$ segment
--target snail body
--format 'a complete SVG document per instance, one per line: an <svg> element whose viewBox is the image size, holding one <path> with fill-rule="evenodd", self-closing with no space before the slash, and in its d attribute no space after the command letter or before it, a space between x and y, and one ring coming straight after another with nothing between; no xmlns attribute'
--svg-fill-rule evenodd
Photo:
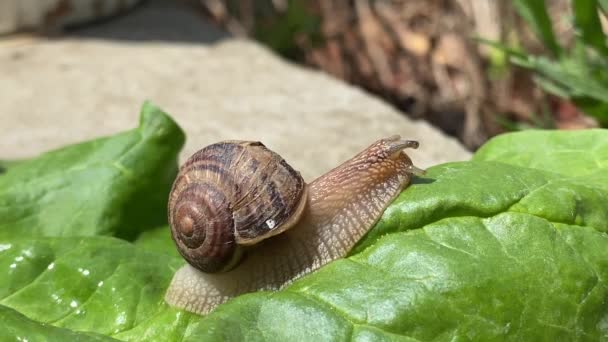
<svg viewBox="0 0 608 342"><path fill-rule="evenodd" d="M395 136L378 141L346 162L308 184L279 156L258 142L229 141L211 145L194 154L181 168L172 190L169 202L169 218L173 237L180 252L189 263L177 271L164 297L170 305L201 314L209 313L218 305L240 294L262 290L276 290L336 259L344 257L355 244L378 220L388 205L409 183L413 174L425 172L415 167L402 149L418 147L418 143Z"/></svg>

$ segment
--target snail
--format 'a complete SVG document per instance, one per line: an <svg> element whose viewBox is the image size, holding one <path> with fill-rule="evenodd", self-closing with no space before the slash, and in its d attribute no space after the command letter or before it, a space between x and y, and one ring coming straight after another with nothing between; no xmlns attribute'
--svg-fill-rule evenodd
<svg viewBox="0 0 608 342"><path fill-rule="evenodd" d="M172 306L200 314L207 314L220 304L238 295L259 290L278 290L335 259L344 257L355 244L377 222L388 205L410 182L412 175L422 175L425 171L415 167L402 149L418 147L418 142L394 136L376 142L352 158L308 184L302 178L285 160L259 142L227 141L210 145L198 151L182 165L169 195L168 212L172 236L180 253L188 263L176 272L165 295L165 301Z"/></svg>

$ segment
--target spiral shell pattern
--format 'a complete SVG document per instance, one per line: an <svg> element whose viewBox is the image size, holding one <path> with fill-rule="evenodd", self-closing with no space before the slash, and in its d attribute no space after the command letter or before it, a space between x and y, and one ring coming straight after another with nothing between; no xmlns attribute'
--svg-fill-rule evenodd
<svg viewBox="0 0 608 342"><path fill-rule="evenodd" d="M208 146L198 151L182 166L173 186L169 199L168 212L172 235L180 253L191 265L202 271L211 273L226 271L234 267L239 261L243 245L250 245L286 230L295 223L305 204L306 185L301 175L285 162L279 155L268 149L260 142L235 141L225 141Z"/></svg>

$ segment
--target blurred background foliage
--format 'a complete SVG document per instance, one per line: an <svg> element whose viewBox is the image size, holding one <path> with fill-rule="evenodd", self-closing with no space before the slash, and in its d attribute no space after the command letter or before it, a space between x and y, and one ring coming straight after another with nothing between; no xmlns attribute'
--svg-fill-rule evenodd
<svg viewBox="0 0 608 342"><path fill-rule="evenodd" d="M382 97L408 115L430 121L447 133L457 137L469 148L475 149L490 137L505 131L532 128L576 129L608 125L608 47L606 35L608 0L558 0L546 2L541 0L515 0L511 1L471 0L385 1L375 0L201 0L206 12L216 24L237 36L252 37L289 59L319 69Z"/></svg>
<svg viewBox="0 0 608 342"><path fill-rule="evenodd" d="M559 43L554 32L551 19L545 6L541 6L541 2L518 0L513 2L517 10L533 30L546 49L548 53L540 55L509 48L505 45L496 45L510 54L512 63L535 72L535 80L541 85L544 90L563 99L571 100L575 105L589 115L593 117L604 127L608 127L608 50L607 37L602 28L602 19L605 20L608 9L608 0L580 0L572 1L572 28L574 33L572 41L566 44Z"/></svg>

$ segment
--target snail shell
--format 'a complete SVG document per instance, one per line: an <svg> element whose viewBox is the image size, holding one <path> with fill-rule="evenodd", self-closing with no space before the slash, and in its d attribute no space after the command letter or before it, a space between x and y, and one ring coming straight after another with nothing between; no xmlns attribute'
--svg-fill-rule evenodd
<svg viewBox="0 0 608 342"><path fill-rule="evenodd" d="M242 246L252 245L292 227L300 217L306 202L306 189L303 177L274 152L269 150L261 142L227 141L207 146L194 154L180 169L169 198L169 220L173 238L181 255L193 266L202 271L211 273L229 270L237 264L242 255Z"/></svg>
<svg viewBox="0 0 608 342"><path fill-rule="evenodd" d="M165 300L170 305L196 313L206 314L222 303L240 294L262 290L276 290L336 259L344 257L360 238L373 227L389 204L409 183L413 175L425 172L415 167L402 149L419 147L417 141L401 140L398 135L376 142L349 160L306 185L298 174L279 157L259 143L245 142L228 142L212 145L198 152L183 166L175 183L169 204L170 221L177 246L186 245L188 249L179 251L190 263L177 271L165 295ZM215 229L221 227L214 216L202 216L216 213L223 220L230 220L228 212L236 207L247 208L239 219L232 218L232 222L246 222L244 228L227 225L227 232L193 232L198 228ZM218 205L217 209L190 209L203 199L208 202L203 206ZM238 266L235 261L244 249L245 254ZM220 244L220 238L228 238L224 250ZM277 223L274 229L268 225L269 217ZM180 242L180 234L191 240L186 243ZM247 184L238 191L236 183ZM279 186L285 189L277 192L271 189ZM200 250L199 247L210 246L210 251ZM208 269L225 272L206 273ZM182 204L182 200L188 201L188 209ZM276 203L284 204L283 208L276 208ZM207 242L204 237L211 237L213 242ZM192 185L202 180L204 185ZM249 203L258 200L263 203L257 204ZM270 167L271 160L278 165ZM225 189L221 196L215 193ZM252 148L256 153L245 152ZM238 175L232 170L244 173ZM237 201L245 196L247 200ZM290 217L283 216L292 213Z"/></svg>

